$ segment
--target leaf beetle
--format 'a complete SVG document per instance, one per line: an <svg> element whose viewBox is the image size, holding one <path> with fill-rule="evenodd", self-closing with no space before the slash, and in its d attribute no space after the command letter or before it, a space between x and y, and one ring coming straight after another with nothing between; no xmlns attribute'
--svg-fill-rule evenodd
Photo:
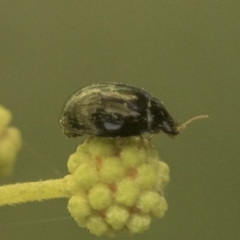
<svg viewBox="0 0 240 240"><path fill-rule="evenodd" d="M152 135L158 133L163 132L171 136L175 136L179 134L179 126L184 127L186 125L178 125L173 119L163 104L159 100L152 96L146 91L142 89L121 83L103 83L90 85L79 90L68 99L63 109L60 119L60 123L63 133L68 137L76 137L86 135L104 137L125 137L138 136L147 133Z"/></svg>

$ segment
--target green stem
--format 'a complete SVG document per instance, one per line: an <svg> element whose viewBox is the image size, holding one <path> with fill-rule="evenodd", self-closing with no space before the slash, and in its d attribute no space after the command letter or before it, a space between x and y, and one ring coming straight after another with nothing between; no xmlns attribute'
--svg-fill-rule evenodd
<svg viewBox="0 0 240 240"><path fill-rule="evenodd" d="M58 179L54 180L51 180L35 182L21 183L14 184L2 186L0 188L0 206L7 205L13 205L19 203L23 203L35 201L40 201L48 199L61 198L65 198L66 194L64 193L62 185L63 185L63 179Z"/></svg>

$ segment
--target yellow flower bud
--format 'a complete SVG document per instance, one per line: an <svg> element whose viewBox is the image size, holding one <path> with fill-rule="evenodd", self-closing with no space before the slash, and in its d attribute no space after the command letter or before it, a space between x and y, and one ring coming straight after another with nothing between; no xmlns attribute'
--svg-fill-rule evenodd
<svg viewBox="0 0 240 240"><path fill-rule="evenodd" d="M13 167L15 162L16 156L21 146L21 136L20 132L17 128L13 127L8 127L9 122L10 122L12 117L10 112L6 109L0 105L0 177L5 176L11 174Z"/></svg>
<svg viewBox="0 0 240 240"><path fill-rule="evenodd" d="M71 155L68 162L68 168L71 174L65 177L63 184L64 192L70 197L68 208L71 214L79 226L88 228L90 232L98 236L105 235L111 236L115 235L119 232L128 230L131 233L140 233L149 228L152 219L158 217L162 217L167 209L167 203L163 196L163 191L165 186L169 180L169 169L167 165L159 160L158 153L148 141L140 137L136 138L102 138L92 137L85 140L85 142L77 148L77 152Z"/></svg>

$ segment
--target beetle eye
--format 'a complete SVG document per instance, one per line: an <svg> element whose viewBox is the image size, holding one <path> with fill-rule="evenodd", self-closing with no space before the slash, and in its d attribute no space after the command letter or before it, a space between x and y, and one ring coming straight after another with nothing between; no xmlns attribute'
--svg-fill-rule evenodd
<svg viewBox="0 0 240 240"><path fill-rule="evenodd" d="M175 123L172 120L171 122L168 118L168 121L164 121L161 123L161 127L162 131L168 134L173 135L177 135L179 132L177 128Z"/></svg>

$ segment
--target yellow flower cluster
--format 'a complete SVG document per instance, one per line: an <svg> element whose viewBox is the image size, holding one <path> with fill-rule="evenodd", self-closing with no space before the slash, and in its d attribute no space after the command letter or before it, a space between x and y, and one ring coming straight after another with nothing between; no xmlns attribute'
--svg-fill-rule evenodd
<svg viewBox="0 0 240 240"><path fill-rule="evenodd" d="M77 151L69 157L68 164L69 175L64 178L64 191L69 196L68 209L79 226L88 228L91 233L98 236L105 235L115 235L119 232L126 231L132 233L140 233L148 229L152 219L156 217L161 219L167 209L167 204L163 194L163 190L169 180L169 168L165 163L159 160L158 154L149 141L141 137L135 137L123 139L119 138L114 139L108 138L87 138L84 143L78 146Z"/></svg>
<svg viewBox="0 0 240 240"><path fill-rule="evenodd" d="M9 127L8 125L12 118L11 114L7 109L0 105L0 177L5 176L11 174L17 154L21 146L21 137L20 133L18 129L14 127Z"/></svg>

